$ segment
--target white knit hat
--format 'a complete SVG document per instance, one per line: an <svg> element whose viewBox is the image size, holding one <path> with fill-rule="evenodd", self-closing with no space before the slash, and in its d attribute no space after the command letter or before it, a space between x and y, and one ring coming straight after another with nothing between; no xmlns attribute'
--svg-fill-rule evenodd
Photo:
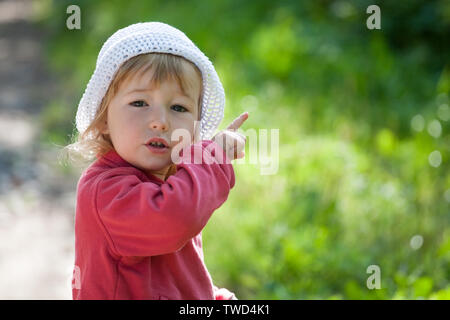
<svg viewBox="0 0 450 320"><path fill-rule="evenodd" d="M97 110L111 82L120 66L127 60L135 56L146 53L168 53L181 56L195 64L201 70L203 85L200 125L200 132L202 139L210 139L214 132L218 127L224 115L225 97L224 90L212 63L183 32L166 24L158 22L146 22L144 23L137 23L118 30L111 36L107 40L102 47L98 56L95 70L88 84L79 104L76 116L76 124L79 134L83 133L94 119Z"/></svg>

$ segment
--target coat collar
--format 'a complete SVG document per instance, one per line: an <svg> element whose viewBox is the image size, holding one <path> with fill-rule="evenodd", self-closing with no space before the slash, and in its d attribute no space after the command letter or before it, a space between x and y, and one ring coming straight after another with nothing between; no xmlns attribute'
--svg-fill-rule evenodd
<svg viewBox="0 0 450 320"><path fill-rule="evenodd" d="M99 158L101 162L102 160L105 162L106 162L114 167L119 167L126 166L124 167L133 166L125 160L117 153L115 149L111 149L111 150L107 152L107 153L100 157Z"/></svg>

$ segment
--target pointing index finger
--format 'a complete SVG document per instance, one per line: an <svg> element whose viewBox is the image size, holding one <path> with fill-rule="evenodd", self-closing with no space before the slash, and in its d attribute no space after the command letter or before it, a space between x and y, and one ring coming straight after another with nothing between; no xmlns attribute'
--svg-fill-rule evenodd
<svg viewBox="0 0 450 320"><path fill-rule="evenodd" d="M239 129L242 124L247 120L248 116L248 112L244 112L234 120L233 121L227 128L229 130L235 130Z"/></svg>

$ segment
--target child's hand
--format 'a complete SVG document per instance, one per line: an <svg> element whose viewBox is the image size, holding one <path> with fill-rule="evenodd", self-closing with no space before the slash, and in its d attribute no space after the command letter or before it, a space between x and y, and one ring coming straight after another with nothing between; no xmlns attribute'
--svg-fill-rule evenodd
<svg viewBox="0 0 450 320"><path fill-rule="evenodd" d="M221 131L215 135L212 139L214 141L225 151L229 159L233 160L245 157L245 150L246 136L236 131L244 122L248 117L248 112L244 112L231 123L226 129Z"/></svg>

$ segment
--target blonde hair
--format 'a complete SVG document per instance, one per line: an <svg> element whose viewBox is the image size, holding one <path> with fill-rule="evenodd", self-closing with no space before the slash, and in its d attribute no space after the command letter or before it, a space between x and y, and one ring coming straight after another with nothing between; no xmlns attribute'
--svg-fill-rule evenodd
<svg viewBox="0 0 450 320"><path fill-rule="evenodd" d="M136 56L123 63L118 70L107 91L97 111L95 118L88 127L81 135L74 131L71 138L71 143L61 149L60 159L64 162L69 162L76 166L85 167L114 148L108 134L102 134L107 117L108 105L120 88L121 84L128 80L132 76L139 76L150 70L153 70L152 84L158 85L168 79L175 79L185 95L187 90L193 87L193 79L189 75L189 64L193 66L200 80L200 89L198 109L198 121L201 116L202 88L202 78L200 70L191 62L182 57L170 54L160 53L149 53Z"/></svg>

